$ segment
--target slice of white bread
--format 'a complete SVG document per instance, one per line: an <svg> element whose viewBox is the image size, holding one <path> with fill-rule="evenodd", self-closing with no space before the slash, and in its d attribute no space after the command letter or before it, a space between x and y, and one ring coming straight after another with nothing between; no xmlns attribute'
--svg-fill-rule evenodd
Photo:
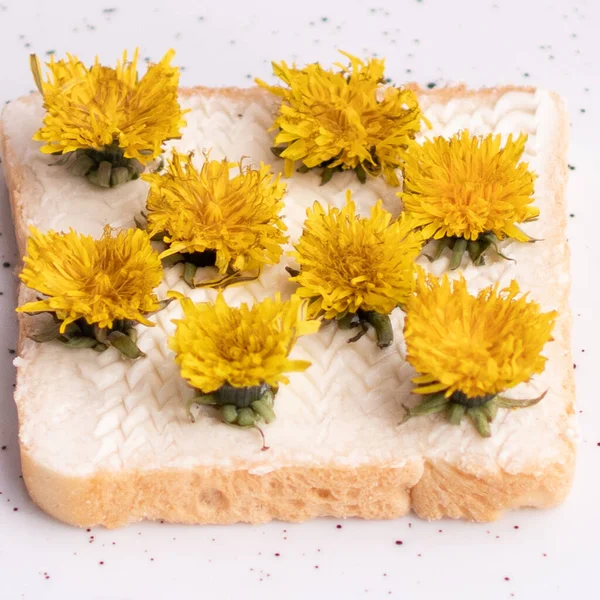
<svg viewBox="0 0 600 600"><path fill-rule="evenodd" d="M135 362L120 359L116 351L70 350L55 342L39 345L26 338L26 332L37 325L32 317L22 317L16 398L18 408L23 475L30 494L43 510L70 524L114 527L144 518L191 523L263 522L272 519L298 521L318 516L394 518L413 510L422 518L460 517L481 521L495 519L503 510L522 506L545 507L562 502L571 484L575 457L574 386L570 351L569 254L566 242L564 196L568 123L562 101L552 93L526 88L503 88L475 91L458 87L417 92L432 128L426 135L450 135L466 127L473 133L529 133L525 159L539 176L535 185L540 220L525 226L527 233L543 240L533 244L505 243L502 250L517 262L490 257L483 268L463 263L462 270L473 292L497 280L507 284L513 277L544 308L559 311L553 342L546 345L547 368L529 384L513 389L512 397L531 398L548 389L545 400L533 407L516 411L500 410L489 439L482 439L465 419L459 427L448 424L441 416L417 417L402 425L403 404L414 405L417 399L410 394L413 369L404 361L403 314L398 308L392 315L395 343L380 351L369 334L355 344L346 344L349 334L329 326L299 341L291 356L313 361L308 371L291 375L290 385L282 386L276 400L277 421L264 428L270 450L262 452L258 433L225 426L210 407L203 410L194 424L187 419L184 403L194 394L181 378L166 343L181 309L176 302L154 317L156 328L139 328L139 344L148 356ZM28 226L100 234L105 224L131 228L134 217L144 208L147 184L138 180L112 190L98 189L64 171L30 139L44 117L39 94L12 101L2 114L2 150L20 251L24 254ZM197 161L203 160L202 150L211 149L211 158L263 160L279 171L283 164L271 154L272 134L268 132L278 100L259 89L183 89L182 104L190 110L183 138L173 144L181 151L195 150ZM395 216L401 207L395 191L378 178L361 185L352 173L338 174L323 187L317 174L296 174L288 182L284 213L292 242L299 238L306 210L315 200L341 206L347 189L352 189L359 213L367 214L378 197ZM284 267L292 261L286 256L279 265L265 269L258 281L225 290L228 303L252 302L280 290L286 296L294 291ZM173 288L200 301L216 296L214 291L191 290L180 281L181 267L167 270L158 296ZM438 274L448 269L448 256L430 264L424 257L418 261ZM31 292L21 289L21 302Z"/></svg>

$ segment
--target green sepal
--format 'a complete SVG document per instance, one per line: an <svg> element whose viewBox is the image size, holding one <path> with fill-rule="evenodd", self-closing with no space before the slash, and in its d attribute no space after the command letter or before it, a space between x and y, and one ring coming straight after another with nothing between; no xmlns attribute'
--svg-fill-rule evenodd
<svg viewBox="0 0 600 600"><path fill-rule="evenodd" d="M66 346L70 348L93 348L98 344L97 340L91 337L84 336L78 335L70 337L62 336L58 336L58 340Z"/></svg>
<svg viewBox="0 0 600 600"><path fill-rule="evenodd" d="M297 277L299 274L300 276L300 270L287 266L285 266L285 270L288 272L291 277Z"/></svg>
<svg viewBox="0 0 600 600"><path fill-rule="evenodd" d="M445 396L444 392L437 393L425 396L421 402L412 408L404 407L406 411L405 415L401 423L403 423L416 416L422 416L430 414L436 414L448 409L450 403L449 399Z"/></svg>
<svg viewBox="0 0 600 600"><path fill-rule="evenodd" d="M161 259L161 262L163 269L167 269L186 260L185 259L184 255L180 253L176 253L167 256Z"/></svg>
<svg viewBox="0 0 600 600"><path fill-rule="evenodd" d="M222 405L219 409L221 416L225 422L229 424L233 424L237 421L238 417L238 410L235 406L231 405Z"/></svg>
<svg viewBox="0 0 600 600"><path fill-rule="evenodd" d="M496 396L496 402L497 406L501 408L513 409L530 407L540 402L547 394L548 389L541 394L537 397L530 400L519 400L506 398L502 396Z"/></svg>
<svg viewBox="0 0 600 600"><path fill-rule="evenodd" d="M145 314L146 318L154 315L163 310L172 303L175 299L176 298L168 298L158 302L158 308L155 310Z"/></svg>
<svg viewBox="0 0 600 600"><path fill-rule="evenodd" d="M467 409L466 413L472 422L475 428L482 437L490 437L491 435L490 423L488 419L485 411L483 407L476 407Z"/></svg>
<svg viewBox="0 0 600 600"><path fill-rule="evenodd" d="M436 246L435 250L432 256L428 256L426 255L430 262L432 262L440 258L444 250L450 246L452 242L452 238L448 237L445 237L438 240Z"/></svg>
<svg viewBox="0 0 600 600"><path fill-rule="evenodd" d="M111 188L111 178L112 166L110 162L106 161L101 161L98 166L90 171L87 175L88 180L95 185L105 188Z"/></svg>
<svg viewBox="0 0 600 600"><path fill-rule="evenodd" d="M186 284L191 288L195 288L194 278L198 267L190 262L185 262L184 264L183 279Z"/></svg>
<svg viewBox="0 0 600 600"><path fill-rule="evenodd" d="M359 164L354 170L358 179L361 184L365 184L367 180L367 174L362 164Z"/></svg>
<svg viewBox="0 0 600 600"><path fill-rule="evenodd" d="M131 180L131 176L128 168L124 167L116 167L112 169L110 176L110 187L116 187Z"/></svg>
<svg viewBox="0 0 600 600"><path fill-rule="evenodd" d="M251 403L250 407L264 420L266 424L269 424L275 420L276 416L272 408L273 402L269 402L265 396L270 395L272 399L272 392L268 392L259 400Z"/></svg>
<svg viewBox="0 0 600 600"><path fill-rule="evenodd" d="M449 266L449 270L456 270L460 265L464 254L467 249L468 241L463 238L457 238L454 242L452 249L452 254Z"/></svg>
<svg viewBox="0 0 600 600"><path fill-rule="evenodd" d="M37 343L45 343L54 340L59 337L61 324L60 322L53 322L48 328L38 332L34 334L28 335L27 337Z"/></svg>
<svg viewBox="0 0 600 600"><path fill-rule="evenodd" d="M376 335L378 347L382 349L390 346L393 342L394 338L392 325L389 315L385 315L372 311L364 311L360 316L374 328Z"/></svg>
<svg viewBox="0 0 600 600"><path fill-rule="evenodd" d="M322 186L326 184L330 181L334 174L335 170L327 167L322 170L321 177L320 186Z"/></svg>
<svg viewBox="0 0 600 600"><path fill-rule="evenodd" d="M497 403L493 400L491 400L480 407L481 410L486 417L489 423L493 422L497 415L498 407Z"/></svg>
<svg viewBox="0 0 600 600"><path fill-rule="evenodd" d="M95 162L86 154L80 154L82 153L76 155L74 159L67 167L67 171L72 175L79 177L87 175L95 165Z"/></svg>
<svg viewBox="0 0 600 600"><path fill-rule="evenodd" d="M453 425L459 425L466 412L466 407L457 403L451 402L448 407L446 416L449 423Z"/></svg>
<svg viewBox="0 0 600 600"><path fill-rule="evenodd" d="M277 147L275 146L270 148L271 152L278 158L281 158L281 154L285 151L286 147Z"/></svg>
<svg viewBox="0 0 600 600"><path fill-rule="evenodd" d="M487 241L488 247L492 245L497 255L505 260L508 260L516 263L515 259L507 256L501 252L498 245L500 241L493 233L489 232L489 233L484 234L478 238Z"/></svg>
<svg viewBox="0 0 600 600"><path fill-rule="evenodd" d="M146 354L139 349L136 343L132 340L130 336L120 331L115 330L110 332L107 337L108 343L119 351L123 355L128 358L135 359L146 356Z"/></svg>
<svg viewBox="0 0 600 600"><path fill-rule="evenodd" d="M242 408L237 411L237 420L236 422L240 427L245 428L254 426L256 419L256 415L253 409L249 407L245 407L247 408Z"/></svg>

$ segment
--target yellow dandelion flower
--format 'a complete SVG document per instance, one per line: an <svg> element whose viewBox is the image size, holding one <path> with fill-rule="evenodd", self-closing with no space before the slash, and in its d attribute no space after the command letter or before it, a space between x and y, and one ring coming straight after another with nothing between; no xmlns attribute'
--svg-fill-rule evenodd
<svg viewBox="0 0 600 600"><path fill-rule="evenodd" d="M153 327L147 316L163 307L153 292L162 280L162 269L158 253L153 250L146 232L138 230L125 230L113 237L108 226L99 240L72 230L68 233L41 233L32 226L20 279L25 285L48 297L21 306L16 311L30 313L48 312L55 314L56 328L50 337L39 341L56 338L75 347L94 347L99 344L119 346L123 342L119 333L130 331L135 321Z"/></svg>
<svg viewBox="0 0 600 600"><path fill-rule="evenodd" d="M311 317L322 316L327 319L337 319L340 326L361 326L363 334L368 324L374 325L381 346L389 345L392 340L391 324L386 316L396 307L405 303L411 295L414 285L414 262L422 247L422 240L404 215L393 223L391 214L384 210L381 200L372 208L370 217L358 217L350 191L348 191L345 205L341 210L329 207L327 213L317 201L308 211L303 232L292 254L300 264L300 272L291 279L299 284L297 295L309 299L309 313ZM385 340L381 339L380 326L386 326Z"/></svg>
<svg viewBox="0 0 600 600"><path fill-rule="evenodd" d="M483 252L490 246L507 237L523 242L533 241L516 224L534 220L539 214L539 210L532 206L535 176L521 159L528 137L524 134L515 139L510 135L502 147L501 135L479 137L471 136L467 130L448 139L439 137L411 146L405 164L403 190L399 195L416 226L421 228L424 239L441 240L437 257L447 245L453 248L452 268L458 267L463 254L466 250L476 264L481 264Z"/></svg>
<svg viewBox="0 0 600 600"><path fill-rule="evenodd" d="M542 313L539 305L521 294L517 282L513 280L507 288L500 289L497 284L484 289L475 296L468 293L466 280L462 278L452 282L447 277L437 278L419 269L415 292L407 304L404 334L407 348L407 360L417 372L415 393L425 395L425 401L409 412L408 416L446 411L451 422L458 422L467 412L482 435L489 435L489 423L493 418L498 406L513 407L528 405L542 398L526 402L510 401L498 395L542 372L547 359L540 353L550 339L557 312Z"/></svg>
<svg viewBox="0 0 600 600"><path fill-rule="evenodd" d="M316 168L322 169L322 183L327 183L335 171L354 170L361 181L365 182L367 174L374 176L382 175L392 185L399 185L396 169L401 166L408 146L414 139L425 121L413 91L384 84L384 61L376 58L364 62L349 54L340 52L350 60L350 67L338 65L340 71L325 70L317 63L308 65L301 69L283 63L273 63L274 74L288 87L272 86L258 79L257 84L283 99L272 129L278 130L273 151L285 161L285 175L291 176L296 161L301 161L301 171Z"/></svg>
<svg viewBox="0 0 600 600"><path fill-rule="evenodd" d="M181 137L181 131L185 124L178 100L179 69L170 65L175 51L168 51L160 62L149 66L145 74L139 79L137 70L138 54L136 49L132 61L128 61L126 51L114 69L102 66L97 59L89 69L76 56L68 55L66 60L55 61L53 57L47 65L49 72L44 82L38 58L32 55L31 65L35 81L43 96L46 113L43 126L34 136L35 140L45 142L40 151L49 154L74 154L74 159L70 166L71 171L88 177L91 182L104 187L111 187L137 177L147 163L159 155L165 140Z"/></svg>
<svg viewBox="0 0 600 600"><path fill-rule="evenodd" d="M308 361L290 359L289 355L298 337L316 332L319 328L319 322L305 320L302 300L295 296L283 303L278 293L273 300L268 298L250 307L244 303L238 308L228 306L220 293L215 302L195 304L189 299L182 299L183 319L175 320L176 330L168 345L174 352L183 377L202 394L189 403L220 405L223 418L227 423L245 426L254 426L256 421L262 418L269 422L274 419L271 405L279 383L288 383L287 372L303 371L311 365Z"/></svg>
<svg viewBox="0 0 600 600"><path fill-rule="evenodd" d="M164 174L147 174L142 177L151 184L147 204L148 229L151 236L161 234L168 247L160 257L177 255L189 265L185 279L192 282L197 265L206 266L212 264L230 280L245 271L260 271L261 266L278 263L282 253L281 245L287 242L286 227L280 216L283 205L282 199L285 189L278 176L274 178L268 165L261 164L256 170L242 164L207 160L198 171L192 162L192 155L183 155L174 151ZM237 167L238 174L231 174L232 167Z"/></svg>

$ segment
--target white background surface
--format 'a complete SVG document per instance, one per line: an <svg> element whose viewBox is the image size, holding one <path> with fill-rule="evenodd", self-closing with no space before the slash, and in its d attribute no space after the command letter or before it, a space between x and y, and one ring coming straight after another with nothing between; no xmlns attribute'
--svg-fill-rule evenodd
<svg viewBox="0 0 600 600"><path fill-rule="evenodd" d="M0 166L0 261L11 263L0 275L0 599L171 599L432 598L469 600L599 598L597 574L600 562L600 408L594 371L598 372L600 327L597 293L600 246L596 224L600 222L600 41L600 2L596 0L411 0L264 2L258 1L126 2L0 0L1 104L34 88L28 69L28 53L73 52L89 63L97 52L110 65L124 49L140 46L141 56L159 59L168 47L175 47L184 85L250 85L254 76L269 77L271 59L332 62L338 47L362 56L373 53L387 58L388 75L396 82L415 80L422 84L464 81L471 86L517 83L557 89L567 100L572 120L571 177L568 189L569 235L572 249L574 333L573 345L582 436L574 489L564 507L548 511L518 511L491 525L450 522L423 523L413 516L389 522L339 521L324 519L300 525L276 523L265 526L193 527L141 523L117 531L73 529L46 516L31 503L20 478L16 414L11 397L14 375L11 350L15 348L15 248L7 195Z"/></svg>

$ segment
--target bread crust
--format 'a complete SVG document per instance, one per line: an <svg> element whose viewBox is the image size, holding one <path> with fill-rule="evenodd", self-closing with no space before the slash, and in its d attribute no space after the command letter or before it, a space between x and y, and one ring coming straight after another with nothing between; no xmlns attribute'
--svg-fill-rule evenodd
<svg viewBox="0 0 600 600"><path fill-rule="evenodd" d="M81 527L103 525L110 528L145 519L185 523L259 523L271 520L300 521L320 516L390 519L405 515L412 509L423 519L460 518L476 521L493 521L506 510L522 507L551 507L563 501L571 486L575 460L575 443L565 436L562 461L545 466L541 472L509 473L500 469L492 473L477 469L477 465L459 466L442 460L410 462L403 466L371 465L356 468L335 466L282 468L260 475L241 469L163 469L148 471L100 471L89 477L70 477L47 468L35 458L24 442L20 444L24 482L33 500L46 512L60 520ZM555 139L548 141L555 150L542 175L549 181L562 218L553 233L556 243L563 243L566 228L565 191L567 172L568 118L562 99L552 94L561 116ZM20 254L25 252L27 232L23 215L25 170L17 162L0 120L0 143ZM508 86L469 91L464 85L426 90L410 85L423 98L445 102L458 97L497 98L509 91L533 92L535 88ZM181 89L182 96L217 94L234 99L265 97L263 89L209 88L199 87ZM566 393L569 399L566 414L574 413L574 379L572 371L568 376ZM559 299L559 312L569 316L568 289L563 289ZM562 333L570 354L570 317L561 321ZM25 336L25 321L20 319L20 344ZM18 406L19 420L23 419L23 408ZM29 103L35 96L23 99ZM568 248L564 260L569 261Z"/></svg>

